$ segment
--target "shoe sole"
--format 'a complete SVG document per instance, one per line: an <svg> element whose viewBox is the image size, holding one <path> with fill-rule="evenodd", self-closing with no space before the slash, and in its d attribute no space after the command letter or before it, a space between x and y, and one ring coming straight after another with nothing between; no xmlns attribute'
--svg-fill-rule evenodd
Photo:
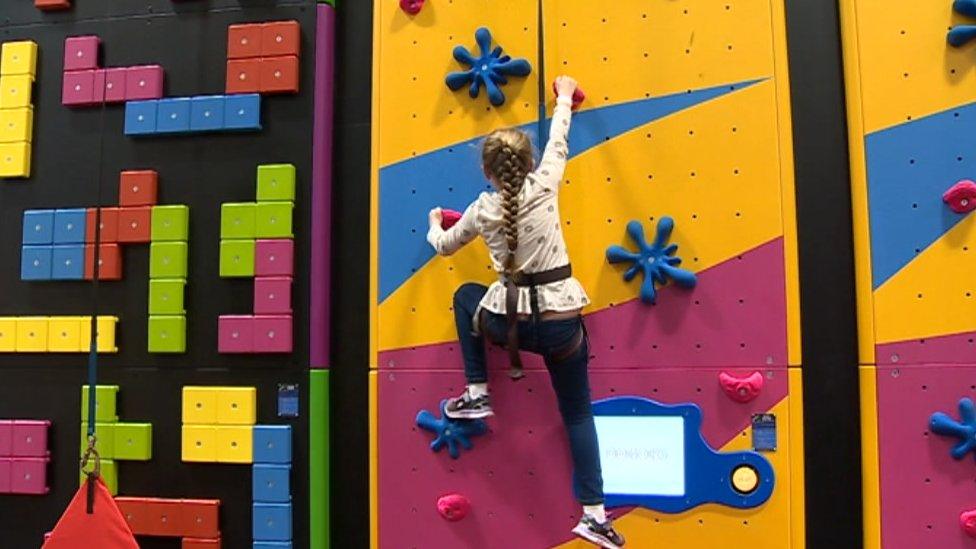
<svg viewBox="0 0 976 549"><path fill-rule="evenodd" d="M445 411L445 415L449 418L454 419L481 419L493 416L494 412L491 410L482 410L472 411L465 411L455 412Z"/></svg>
<svg viewBox="0 0 976 549"><path fill-rule="evenodd" d="M595 534L585 527L586 526L578 525L571 532L584 539L600 546L606 549L622 549L622 547L614 543L605 537Z"/></svg>

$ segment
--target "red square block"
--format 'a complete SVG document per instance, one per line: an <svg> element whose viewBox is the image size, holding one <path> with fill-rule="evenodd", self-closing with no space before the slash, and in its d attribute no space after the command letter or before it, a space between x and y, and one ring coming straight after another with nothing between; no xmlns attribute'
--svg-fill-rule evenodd
<svg viewBox="0 0 976 549"><path fill-rule="evenodd" d="M11 493L42 495L48 493L49 489L47 485L46 473L48 458L13 458L11 466Z"/></svg>
<svg viewBox="0 0 976 549"><path fill-rule="evenodd" d="M0 494L11 493L11 482L12 460L9 458L4 458L0 457Z"/></svg>
<svg viewBox="0 0 976 549"><path fill-rule="evenodd" d="M256 353L289 353L293 350L292 333L293 318L289 315L254 315L254 347Z"/></svg>
<svg viewBox="0 0 976 549"><path fill-rule="evenodd" d="M176 537L184 535L183 528L182 506L179 500L151 498L146 498L143 504L146 518L143 531L134 533L153 536Z"/></svg>
<svg viewBox="0 0 976 549"><path fill-rule="evenodd" d="M261 42L261 51L263 57L291 55L297 56L300 55L300 24L296 21L267 22L263 26L263 34Z"/></svg>
<svg viewBox="0 0 976 549"><path fill-rule="evenodd" d="M65 39L63 71L74 71L98 68L98 53L100 42L99 36L76 36Z"/></svg>
<svg viewBox="0 0 976 549"><path fill-rule="evenodd" d="M226 82L226 93L230 94L241 93L255 93L260 91L261 85L260 79L261 75L261 59L233 59L227 61Z"/></svg>
<svg viewBox="0 0 976 549"><path fill-rule="evenodd" d="M139 170L137 171L123 171L120 176L119 199L120 206L151 206L156 204L157 200L158 176L157 172L150 170Z"/></svg>
<svg viewBox="0 0 976 549"><path fill-rule="evenodd" d="M266 314L292 314L291 304L292 277L256 277L254 285L254 313L259 315Z"/></svg>
<svg viewBox="0 0 976 549"><path fill-rule="evenodd" d="M119 208L118 219L118 242L123 243L149 243L151 239L151 207L147 206L141 207L127 207Z"/></svg>
<svg viewBox="0 0 976 549"><path fill-rule="evenodd" d="M95 70L82 70L63 73L62 94L62 104L68 106L76 106L91 105L94 101L94 90Z"/></svg>
<svg viewBox="0 0 976 549"><path fill-rule="evenodd" d="M114 68L116 69L97 69L94 74L93 99L93 103L99 103L103 101L110 103L117 103L125 101L126 76L126 69Z"/></svg>
<svg viewBox="0 0 976 549"><path fill-rule="evenodd" d="M210 539L219 539L220 535L219 526L219 500L194 500L187 499L181 500L182 514L182 535L188 537Z"/></svg>
<svg viewBox="0 0 976 549"><path fill-rule="evenodd" d="M218 319L218 353L254 353L254 317L239 315L220 315Z"/></svg>
<svg viewBox="0 0 976 549"><path fill-rule="evenodd" d="M44 11L53 11L69 9L71 6L70 0L34 0L35 7Z"/></svg>
<svg viewBox="0 0 976 549"><path fill-rule="evenodd" d="M263 54L261 44L263 29L263 25L259 24L240 24L228 26L228 30L227 59L237 59L259 57Z"/></svg>
<svg viewBox="0 0 976 549"><path fill-rule="evenodd" d="M115 497L115 501L133 533L137 535L142 535L146 530L150 528L149 524L151 520L146 503L149 498L135 497L120 497Z"/></svg>
<svg viewBox="0 0 976 549"><path fill-rule="evenodd" d="M12 455L16 457L44 457L48 456L48 429L51 423L50 421L42 420L16 420L13 425Z"/></svg>
<svg viewBox="0 0 976 549"><path fill-rule="evenodd" d="M158 65L147 65L145 66L135 66L127 68L126 77L126 87L125 96L126 100L137 100L158 99L163 97L163 88L164 72L162 67Z"/></svg>
<svg viewBox="0 0 976 549"><path fill-rule="evenodd" d="M121 280L122 276L122 261L121 250L118 244L112 243L99 245L99 280ZM94 255L95 246L89 243L85 248L84 278L91 281L94 277Z"/></svg>
<svg viewBox="0 0 976 549"><path fill-rule="evenodd" d="M196 538L183 537L182 542L181 549L220 549L221 545L221 539L219 538L214 539Z"/></svg>
<svg viewBox="0 0 976 549"><path fill-rule="evenodd" d="M109 243L116 242L118 237L118 208L112 207L108 208L101 208L99 243ZM86 215L86 243L95 243L96 208L88 208Z"/></svg>
<svg viewBox="0 0 976 549"><path fill-rule="evenodd" d="M299 58L295 56L282 56L280 57L269 57L261 59L261 71L260 78L261 86L260 91L267 93L299 93Z"/></svg>

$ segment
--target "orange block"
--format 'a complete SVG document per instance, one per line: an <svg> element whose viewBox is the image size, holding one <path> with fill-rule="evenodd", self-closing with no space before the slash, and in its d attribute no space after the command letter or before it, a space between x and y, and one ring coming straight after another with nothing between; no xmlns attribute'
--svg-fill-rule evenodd
<svg viewBox="0 0 976 549"><path fill-rule="evenodd" d="M226 93L230 94L241 93L253 93L260 92L261 60L256 58L254 59L232 59L227 61L226 82Z"/></svg>
<svg viewBox="0 0 976 549"><path fill-rule="evenodd" d="M267 93L299 93L299 58L295 56L282 56L280 57L269 57L261 59L260 91Z"/></svg>
<svg viewBox="0 0 976 549"><path fill-rule="evenodd" d="M139 535L150 528L149 524L151 520L146 502L147 498L129 497L116 497L115 501L133 533Z"/></svg>
<svg viewBox="0 0 976 549"><path fill-rule="evenodd" d="M44 11L54 11L58 10L69 9L71 6L70 0L34 0L35 7Z"/></svg>
<svg viewBox="0 0 976 549"><path fill-rule="evenodd" d="M112 243L99 245L99 280L121 280L122 276L122 263L121 250L118 244ZM95 248L94 244L86 244L85 252L84 278L91 281L94 277L94 252Z"/></svg>
<svg viewBox="0 0 976 549"><path fill-rule="evenodd" d="M219 539L220 535L219 528L219 500L192 500L187 499L181 500L182 514L182 535L195 538Z"/></svg>
<svg viewBox="0 0 976 549"><path fill-rule="evenodd" d="M228 26L228 30L227 59L237 59L259 57L262 55L262 48L261 44L263 31L263 24L240 24Z"/></svg>
<svg viewBox="0 0 976 549"><path fill-rule="evenodd" d="M112 207L110 208L101 208L101 213L99 243L109 243L116 242L118 237L118 208ZM86 218L86 243L95 243L95 236L96 208L88 208Z"/></svg>
<svg viewBox="0 0 976 549"><path fill-rule="evenodd" d="M151 239L151 206L141 206L139 207L123 207L118 209L118 242L123 243L148 243Z"/></svg>
<svg viewBox="0 0 976 549"><path fill-rule="evenodd" d="M212 539L192 538L184 537L182 540L182 549L220 549L221 545L221 538Z"/></svg>
<svg viewBox="0 0 976 549"><path fill-rule="evenodd" d="M120 176L119 201L119 206L151 206L157 203L158 173L152 170L134 170L132 171L123 171Z"/></svg>
<svg viewBox="0 0 976 549"><path fill-rule="evenodd" d="M261 51L263 57L291 55L297 56L300 55L301 32L299 23L293 20L289 21L271 22L263 24L263 33L261 43Z"/></svg>

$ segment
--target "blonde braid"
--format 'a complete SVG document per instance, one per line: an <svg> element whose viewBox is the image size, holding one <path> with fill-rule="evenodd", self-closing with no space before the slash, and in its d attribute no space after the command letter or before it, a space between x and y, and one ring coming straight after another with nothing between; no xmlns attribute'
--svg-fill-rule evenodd
<svg viewBox="0 0 976 549"><path fill-rule="evenodd" d="M504 213L503 222L503 227L509 252L505 261L505 272L510 275L514 273L515 253L518 247L518 228L517 224L519 205L519 195L526 176L526 169L522 164L522 160L509 146L505 145L501 148L497 170Z"/></svg>

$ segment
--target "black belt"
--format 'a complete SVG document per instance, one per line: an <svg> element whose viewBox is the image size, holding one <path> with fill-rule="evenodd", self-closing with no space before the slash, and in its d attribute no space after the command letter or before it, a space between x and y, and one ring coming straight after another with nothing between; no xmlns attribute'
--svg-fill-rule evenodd
<svg viewBox="0 0 976 549"><path fill-rule="evenodd" d="M505 279L506 297L507 346L510 362L509 376L514 380L524 377L523 367L519 353L518 328L518 287L530 287L530 304L533 322L538 322L539 314L537 286L560 281L572 277L572 265L567 265L546 271L531 273L517 272Z"/></svg>

